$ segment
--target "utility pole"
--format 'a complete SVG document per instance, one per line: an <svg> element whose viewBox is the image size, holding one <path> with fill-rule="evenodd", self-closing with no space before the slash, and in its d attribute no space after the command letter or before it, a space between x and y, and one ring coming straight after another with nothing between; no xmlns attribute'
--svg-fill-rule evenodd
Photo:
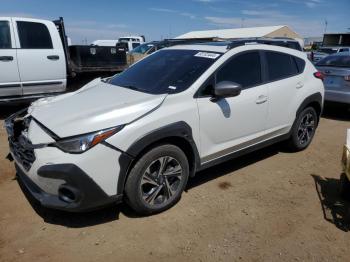
<svg viewBox="0 0 350 262"><path fill-rule="evenodd" d="M245 27L244 26L244 20L246 19L242 18L241 19L241 28Z"/></svg>
<svg viewBox="0 0 350 262"><path fill-rule="evenodd" d="M328 32L327 31L328 22L326 18L325 20L325 24L324 33Z"/></svg>
<svg viewBox="0 0 350 262"><path fill-rule="evenodd" d="M169 25L169 39L171 39L172 31L172 27L170 23Z"/></svg>

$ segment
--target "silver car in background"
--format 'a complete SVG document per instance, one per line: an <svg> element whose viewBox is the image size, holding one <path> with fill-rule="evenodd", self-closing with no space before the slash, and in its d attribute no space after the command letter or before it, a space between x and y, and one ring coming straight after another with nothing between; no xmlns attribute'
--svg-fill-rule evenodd
<svg viewBox="0 0 350 262"><path fill-rule="evenodd" d="M319 61L316 66L319 71L324 74L325 98L326 101L336 102L345 104L350 105L350 52L344 52L330 55Z"/></svg>
<svg viewBox="0 0 350 262"><path fill-rule="evenodd" d="M320 61L324 58L330 55L338 53L346 52L350 52L350 47L320 47L317 51L313 53L312 58L312 62L315 63L319 62Z"/></svg>

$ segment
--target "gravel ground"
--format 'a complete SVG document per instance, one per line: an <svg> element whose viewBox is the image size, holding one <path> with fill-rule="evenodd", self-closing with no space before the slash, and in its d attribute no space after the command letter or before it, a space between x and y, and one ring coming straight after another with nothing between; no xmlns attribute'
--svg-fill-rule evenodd
<svg viewBox="0 0 350 262"><path fill-rule="evenodd" d="M191 181L179 204L164 213L148 217L137 217L124 205L84 214L72 214L44 209L23 193L16 180L13 164L4 159L8 152L5 130L0 127L0 261L165 261L340 261L349 261L350 253L349 221L350 217L349 204L338 197L341 152L345 139L346 128L350 128L350 112L343 109L326 110L313 142L307 150L297 153L284 152L281 146L276 145L214 167L199 173ZM18 107L0 107L0 118L3 119Z"/></svg>

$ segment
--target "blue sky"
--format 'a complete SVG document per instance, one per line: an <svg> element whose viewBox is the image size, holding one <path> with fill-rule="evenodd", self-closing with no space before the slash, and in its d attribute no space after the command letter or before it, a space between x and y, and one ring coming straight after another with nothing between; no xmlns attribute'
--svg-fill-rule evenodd
<svg viewBox="0 0 350 262"><path fill-rule="evenodd" d="M0 0L1 7L0 16L20 16L40 18L53 20L62 15L65 19L67 32L75 44L81 43L86 39L88 43L97 39L115 39L121 36L131 34L144 34L148 40L157 40L163 38L175 37L189 31L211 29L274 25L287 25L303 36L322 36L325 26L325 19L328 23L327 32L339 32L350 31L350 20L349 16L350 0L273 0L269 1L259 0L248 1L240 0L158 0L154 1L140 0L123 1L115 0L84 0L78 1L70 0Z"/></svg>

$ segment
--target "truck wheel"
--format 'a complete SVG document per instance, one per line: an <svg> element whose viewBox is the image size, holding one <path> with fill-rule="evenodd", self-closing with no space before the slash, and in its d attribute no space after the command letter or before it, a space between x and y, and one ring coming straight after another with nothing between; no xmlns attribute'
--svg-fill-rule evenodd
<svg viewBox="0 0 350 262"><path fill-rule="evenodd" d="M290 139L286 142L289 149L295 152L303 150L308 147L312 140L314 136L318 122L318 117L316 112L313 107L307 107L298 115L292 127Z"/></svg>
<svg viewBox="0 0 350 262"><path fill-rule="evenodd" d="M340 177L340 186L339 190L340 196L344 199L349 201L350 199L350 182L346 175L346 174L342 173Z"/></svg>
<svg viewBox="0 0 350 262"><path fill-rule="evenodd" d="M178 202L187 183L189 175L189 165L186 156L182 150L176 146L168 144L164 144L154 148L147 152L139 159L131 170L127 179L125 189L128 204L135 212L141 215L148 215L161 212L171 207Z"/></svg>

